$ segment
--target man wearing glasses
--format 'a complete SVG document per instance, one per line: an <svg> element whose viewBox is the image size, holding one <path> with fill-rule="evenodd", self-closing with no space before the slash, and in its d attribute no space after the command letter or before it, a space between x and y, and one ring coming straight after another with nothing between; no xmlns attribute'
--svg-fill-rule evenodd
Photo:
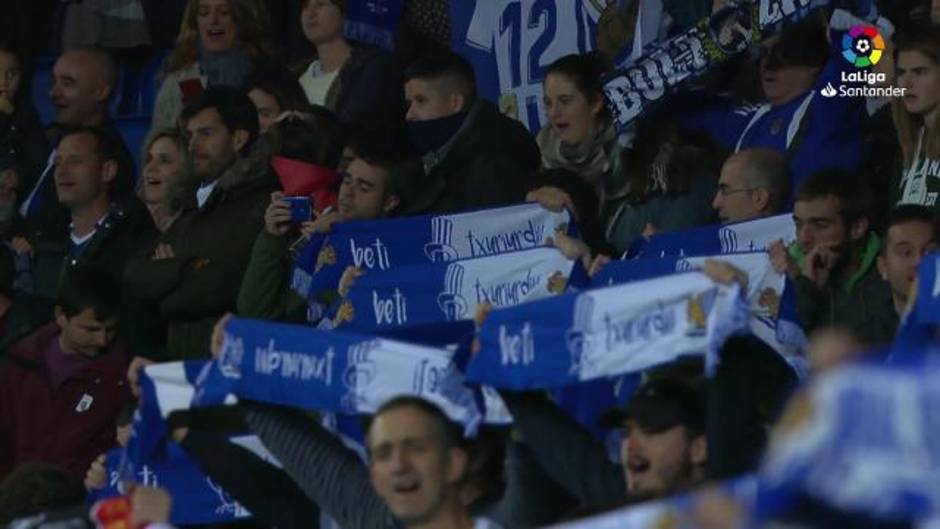
<svg viewBox="0 0 940 529"><path fill-rule="evenodd" d="M755 148L740 151L729 157L722 167L719 179L718 188L712 204L722 223L737 222L780 214L786 206L789 190L790 176L785 156L779 152L769 148Z"/></svg>

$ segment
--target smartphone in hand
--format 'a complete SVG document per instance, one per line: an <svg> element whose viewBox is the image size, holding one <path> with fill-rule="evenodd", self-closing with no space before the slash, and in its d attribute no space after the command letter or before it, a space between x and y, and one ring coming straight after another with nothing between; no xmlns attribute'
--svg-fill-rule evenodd
<svg viewBox="0 0 940 529"><path fill-rule="evenodd" d="M290 204L291 218L291 223L297 225L313 220L313 212L312 203L310 197L304 196L296 196L292 197L284 197L282 200Z"/></svg>

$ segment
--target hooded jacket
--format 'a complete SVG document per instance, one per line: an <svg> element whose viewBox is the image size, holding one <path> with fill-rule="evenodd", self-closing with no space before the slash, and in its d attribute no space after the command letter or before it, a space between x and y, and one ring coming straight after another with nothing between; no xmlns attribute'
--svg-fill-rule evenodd
<svg viewBox="0 0 940 529"><path fill-rule="evenodd" d="M259 142L248 153L223 172L203 207L198 207L196 200L197 183L192 177L186 178L177 192L181 215L159 242L171 245L174 258L152 260L155 244L130 261L125 272L125 289L137 299L155 304L167 324L167 351L171 359L204 358L209 356L209 341L214 323L223 313L236 310L236 299L255 239L264 222L264 211L277 184L268 162L267 149Z"/></svg>
<svg viewBox="0 0 940 529"><path fill-rule="evenodd" d="M880 277L875 263L880 249L880 239L872 232L863 247L859 269L849 278L839 278L822 288L806 277L801 275L794 280L797 306L804 330L809 334L815 329L831 325L845 326L867 343L877 344L889 342L894 336L899 322L888 283ZM806 257L795 243L788 251L801 267Z"/></svg>

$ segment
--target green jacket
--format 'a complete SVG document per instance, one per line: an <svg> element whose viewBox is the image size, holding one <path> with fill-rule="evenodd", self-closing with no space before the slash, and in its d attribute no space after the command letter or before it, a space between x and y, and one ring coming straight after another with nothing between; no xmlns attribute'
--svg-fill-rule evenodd
<svg viewBox="0 0 940 529"><path fill-rule="evenodd" d="M890 341L894 336L898 323L898 318L892 299L889 285L880 277L875 263L880 250L880 241L876 234L871 234L866 242L861 259L861 265L858 271L850 277L833 283L822 289L818 288L811 280L801 275L794 281L798 311L807 334L821 327L832 325L845 326L867 343L882 343ZM805 257L796 243L788 251L801 267Z"/></svg>
<svg viewBox="0 0 940 529"><path fill-rule="evenodd" d="M269 166L265 146L257 144L247 156L239 159L220 177L216 187L202 208L197 207L195 191L197 187L191 176L183 186L179 201L181 215L159 241L172 246L175 258L152 261L153 247L130 261L125 272L125 286L135 297L154 303L167 323L167 352L170 359L204 358L209 356L209 343L213 326L220 316L236 309L236 301L255 238L263 225L264 212L277 182Z"/></svg>
<svg viewBox="0 0 940 529"><path fill-rule="evenodd" d="M243 278L237 301L238 314L245 317L290 322L304 322L306 311L306 301L289 287L294 261L290 251L288 238L275 236L262 229L255 240L248 266Z"/></svg>

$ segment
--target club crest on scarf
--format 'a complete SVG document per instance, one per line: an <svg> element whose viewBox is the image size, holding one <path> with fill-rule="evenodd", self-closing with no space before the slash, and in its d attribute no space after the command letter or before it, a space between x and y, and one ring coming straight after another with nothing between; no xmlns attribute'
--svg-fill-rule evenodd
<svg viewBox="0 0 940 529"><path fill-rule="evenodd" d="M336 264L336 252L332 245L327 240L323 245L318 254L315 268L315 272L318 272L326 266L331 266Z"/></svg>
<svg viewBox="0 0 940 529"><path fill-rule="evenodd" d="M352 302L347 299L341 303L333 319L333 326L338 327L344 323L351 322L355 320L355 310Z"/></svg>
<svg viewBox="0 0 940 529"><path fill-rule="evenodd" d="M244 344L241 338L237 338L225 333L218 363L220 373L226 378L237 379L241 379L241 367L244 355Z"/></svg>
<svg viewBox="0 0 940 529"><path fill-rule="evenodd" d="M781 301L781 294L771 286L761 290L758 300L758 306L761 308L766 310L766 316L773 320L777 320Z"/></svg>
<svg viewBox="0 0 940 529"><path fill-rule="evenodd" d="M547 289L550 294L560 294L565 291L568 281L567 277L560 271L555 271L549 278L547 284Z"/></svg>
<svg viewBox="0 0 940 529"><path fill-rule="evenodd" d="M717 295L717 291L713 289L689 298L687 304L687 315L689 324L689 328L686 332L686 336L704 336L707 330L707 317L710 313L715 301Z"/></svg>

